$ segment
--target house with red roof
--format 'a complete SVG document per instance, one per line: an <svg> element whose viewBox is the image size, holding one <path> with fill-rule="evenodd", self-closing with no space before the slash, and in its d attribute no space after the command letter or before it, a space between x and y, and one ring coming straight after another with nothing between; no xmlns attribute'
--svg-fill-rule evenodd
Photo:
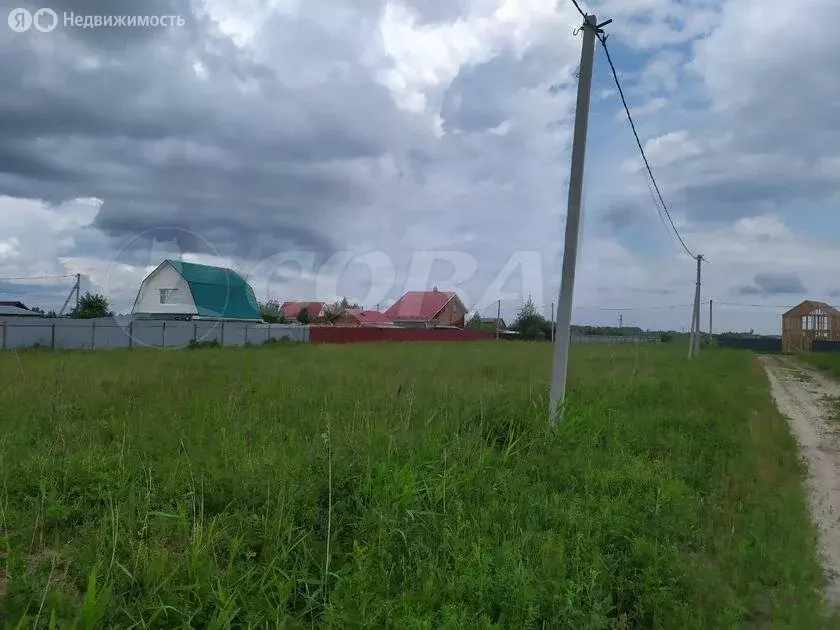
<svg viewBox="0 0 840 630"><path fill-rule="evenodd" d="M385 311L384 315L394 323L399 326L425 328L432 328L442 326L464 327L467 309L459 297L455 292L439 291L436 286L432 291L408 291L394 304Z"/></svg>
<svg viewBox="0 0 840 630"><path fill-rule="evenodd" d="M375 310L355 309L346 309L342 313L331 319L330 323L334 326L341 327L394 327L393 323L385 314Z"/></svg>
<svg viewBox="0 0 840 630"><path fill-rule="evenodd" d="M302 310L306 309L308 316L310 320L325 317L326 303L322 302L307 302L285 302L281 305L280 310L284 318L291 320L296 319Z"/></svg>

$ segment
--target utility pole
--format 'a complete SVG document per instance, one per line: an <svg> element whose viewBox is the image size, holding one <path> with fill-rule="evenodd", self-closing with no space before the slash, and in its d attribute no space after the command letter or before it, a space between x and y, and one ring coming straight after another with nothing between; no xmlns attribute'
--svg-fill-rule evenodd
<svg viewBox="0 0 840 630"><path fill-rule="evenodd" d="M550 398L549 419L552 424L562 418L562 406L565 395L572 310L573 293L578 249L584 166L595 40L599 27L595 15L587 15L582 28L582 43L573 138L566 223L561 286L559 295L556 324L559 336L554 343L553 372Z"/></svg>
<svg viewBox="0 0 840 630"><path fill-rule="evenodd" d="M689 361L693 356L694 342L694 338L696 326L696 304L692 304L692 315L689 340L688 357Z"/></svg>
<svg viewBox="0 0 840 630"><path fill-rule="evenodd" d="M623 314L620 314L619 317L619 329L622 329L623 327Z"/></svg>
<svg viewBox="0 0 840 630"><path fill-rule="evenodd" d="M555 340L555 336L556 328L555 319L554 302L551 302L551 326L552 324L551 333L551 341L553 344Z"/></svg>
<svg viewBox="0 0 840 630"><path fill-rule="evenodd" d="M700 336L700 301L701 279L701 266L703 258L702 254L697 254L696 259L697 265L696 280L695 295L692 318L692 328L690 338L689 359L699 354Z"/></svg>
<svg viewBox="0 0 840 630"><path fill-rule="evenodd" d="M70 300L75 294L75 299L76 313L78 313L79 303L79 294L80 278L80 274L77 273L75 277L75 282L68 295L61 309L58 314L59 316L63 315Z"/></svg>
<svg viewBox="0 0 840 630"><path fill-rule="evenodd" d="M500 300L501 299L497 300L497 309L496 330L496 339L498 340L500 337Z"/></svg>
<svg viewBox="0 0 840 630"><path fill-rule="evenodd" d="M711 298L709 301L709 340L711 343L713 336L712 338L713 332L712 324L713 310L713 301Z"/></svg>

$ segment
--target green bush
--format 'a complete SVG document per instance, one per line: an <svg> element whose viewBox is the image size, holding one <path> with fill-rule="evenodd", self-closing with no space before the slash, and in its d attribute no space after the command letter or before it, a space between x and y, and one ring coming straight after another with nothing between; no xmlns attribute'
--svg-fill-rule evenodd
<svg viewBox="0 0 840 630"><path fill-rule="evenodd" d="M217 348L221 347L218 340L202 341L197 341L193 339L189 343L187 347L189 349L213 348Z"/></svg>

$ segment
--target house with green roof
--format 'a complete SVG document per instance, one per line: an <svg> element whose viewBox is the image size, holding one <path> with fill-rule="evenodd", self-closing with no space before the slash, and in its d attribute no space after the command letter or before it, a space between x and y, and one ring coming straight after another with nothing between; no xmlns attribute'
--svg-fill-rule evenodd
<svg viewBox="0 0 840 630"><path fill-rule="evenodd" d="M170 319L197 319L251 321L262 321L259 305L252 289L244 278L231 269L166 259L142 281L131 315L141 318Z"/></svg>

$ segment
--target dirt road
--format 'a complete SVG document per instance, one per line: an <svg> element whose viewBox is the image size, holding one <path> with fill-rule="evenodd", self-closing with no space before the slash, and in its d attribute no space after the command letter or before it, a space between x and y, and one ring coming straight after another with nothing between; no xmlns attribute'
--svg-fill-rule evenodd
<svg viewBox="0 0 840 630"><path fill-rule="evenodd" d="M759 357L765 368L778 409L787 418L809 468L808 485L810 493L812 517L819 528L821 549L827 578L827 600L835 606L840 606L840 421L831 419L836 413L837 400L840 396L840 384L786 357L764 355Z"/></svg>

